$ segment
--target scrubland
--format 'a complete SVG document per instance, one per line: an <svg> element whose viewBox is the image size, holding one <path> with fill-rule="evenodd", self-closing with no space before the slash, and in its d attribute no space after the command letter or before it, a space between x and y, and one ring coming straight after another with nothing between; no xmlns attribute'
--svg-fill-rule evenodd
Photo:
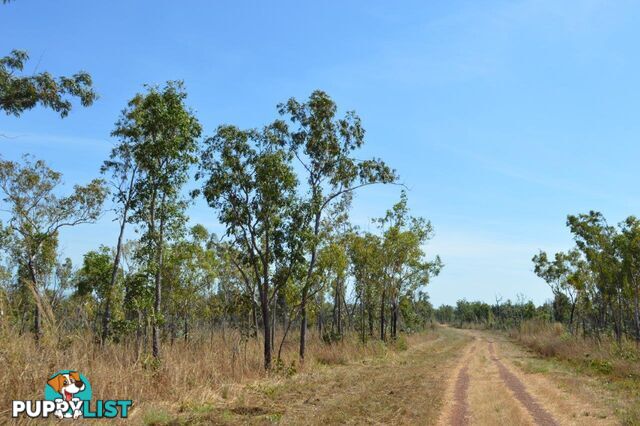
<svg viewBox="0 0 640 426"><path fill-rule="evenodd" d="M63 369L74 369L84 374L90 380L94 399L130 399L134 401L132 416L139 423L153 423L164 418L162 413L175 413L185 409L203 406L228 397L235 388L261 380L291 376L323 366L345 365L355 360L382 356L407 344L404 336L397 344L388 346L374 340L363 345L356 336L347 336L340 342L326 344L314 334L310 336L307 357L302 365L298 360L297 335L291 334L283 346L281 361L277 362L271 372L265 372L263 364L263 344L259 338L245 338L239 332L232 330L193 336L189 342L179 339L164 345L160 363L136 346L135 342L108 343L104 348L97 344L91 334L48 335L38 346L30 335L21 335L5 329L0 334L0 361L4 367L0 376L0 386L11 391L0 394L0 418L9 417L12 399L34 400L43 398L46 381L51 374Z"/></svg>

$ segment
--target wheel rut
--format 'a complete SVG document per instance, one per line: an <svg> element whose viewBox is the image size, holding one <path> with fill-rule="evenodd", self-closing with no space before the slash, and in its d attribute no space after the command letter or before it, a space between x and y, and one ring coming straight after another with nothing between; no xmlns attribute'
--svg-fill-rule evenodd
<svg viewBox="0 0 640 426"><path fill-rule="evenodd" d="M449 393L450 403L439 423L455 426L465 426L473 424L504 424L505 421L517 424L548 426L556 426L562 424L535 397L522 380L507 367L497 355L493 340L489 339L473 331L462 332L473 337L472 343L468 345L466 352L460 361L457 371L453 376Z"/></svg>
<svg viewBox="0 0 640 426"><path fill-rule="evenodd" d="M470 412L468 400L468 391L470 380L468 372L468 367L464 366L459 372L456 382L454 394L454 399L455 401L451 417L451 425L456 426L465 426L469 424L470 416Z"/></svg>
<svg viewBox="0 0 640 426"><path fill-rule="evenodd" d="M527 410L537 424L543 426L557 426L559 424L550 413L543 408L531 395L526 389L524 383L508 370L496 355L493 342L489 340L488 346L492 359L498 367L502 380L512 392L514 396Z"/></svg>

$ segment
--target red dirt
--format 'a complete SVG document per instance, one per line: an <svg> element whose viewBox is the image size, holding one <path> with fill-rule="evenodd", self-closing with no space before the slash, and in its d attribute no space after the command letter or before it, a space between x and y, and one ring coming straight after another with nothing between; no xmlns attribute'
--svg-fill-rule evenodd
<svg viewBox="0 0 640 426"><path fill-rule="evenodd" d="M503 381L513 393L515 397L519 400L532 416L538 425L551 426L556 426L560 424L554 419L552 415L543 408L527 391L523 383L512 373L508 370L495 354L493 342L489 342L489 350L493 360L499 368L500 375Z"/></svg>
<svg viewBox="0 0 640 426"><path fill-rule="evenodd" d="M464 426L468 425L470 416L469 411L469 405L467 399L469 384L470 380L467 368L465 365L460 371L457 378L454 393L454 397L455 403L451 415L451 426Z"/></svg>

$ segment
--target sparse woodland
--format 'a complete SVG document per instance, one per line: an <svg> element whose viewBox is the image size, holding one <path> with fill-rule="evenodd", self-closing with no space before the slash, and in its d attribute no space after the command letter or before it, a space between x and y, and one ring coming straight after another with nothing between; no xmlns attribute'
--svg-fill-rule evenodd
<svg viewBox="0 0 640 426"><path fill-rule="evenodd" d="M112 155L105 160L98 177L85 186L62 188L62 174L27 154L20 162L0 160L0 189L2 193L2 283L0 321L4 334L32 337L38 345L77 333L90 333L98 346L130 344L139 360L150 354L159 367L164 345L234 330L246 339L258 339L263 347L263 366L268 370L281 355L286 339L298 338L298 358L304 361L310 330L316 330L313 337L331 345L353 331L361 341L397 339L400 330L420 330L431 318L431 305L422 289L442 266L438 256L427 258L424 246L433 234L430 222L410 214L406 192L402 191L398 203L375 222L377 233L363 232L349 223L350 204L357 191L368 186L399 183L397 173L380 159L357 160L357 151L365 142L365 131L354 111L339 117L336 105L326 93L316 90L304 103L292 98L278 106L275 121L249 130L222 124L209 136L203 136L203 125L187 105L187 94L181 82L169 82L163 86L150 86L132 98L114 125ZM88 75L56 79L50 76L15 77L14 72L22 69L27 54L18 51L3 59L2 110L16 116L40 103L66 116L76 96L86 105L95 98ZM59 237L70 226L89 226L103 215L110 216L120 225L111 245L98 247L84 255L81 265L74 265L58 248ZM193 197L203 197L226 232L222 235L213 235L202 225L190 225L187 212Z"/></svg>
<svg viewBox="0 0 640 426"><path fill-rule="evenodd" d="M367 138L360 117L353 111L343 112L327 93L317 89L305 99L287 98L273 109L273 120L247 129L198 116L190 106L186 88L180 80L142 87L112 120L111 153L96 170L95 179L71 187L63 185L64 174L26 152L20 161L0 157L0 359L11 374L0 375L0 383L7 389L18 376L21 396L36 398L41 391L43 374L68 367L89 372L99 393L146 402L176 399L167 383L184 390L178 412L194 401L209 401L208 391L225 396L233 383L266 376L289 377L308 364L344 364L351 360L405 350L408 342L417 341L423 356L432 356L428 334L405 337L439 323L502 330L542 355L587 363L589 367L622 378L640 378L640 220L632 216L614 227L598 211L568 216L567 225L576 243L572 250L550 254L541 251L533 257L533 272L549 286L554 298L540 307L522 297L515 302L496 299L495 304L459 300L455 306L432 307L425 287L445 267L439 256L428 249L434 230L429 220L411 213L409 194L395 169L380 158L364 159L361 150ZM89 107L99 98L88 73L81 71L71 76L24 73L29 54L16 50L0 59L0 111L18 121L31 108L46 108L64 118L79 106ZM383 184L398 188L398 200L365 231L352 223L349 214L360 190L375 191ZM73 227L89 228L100 220L114 220L116 232L102 237L106 244L85 252L80 262L73 262L59 245L66 231ZM205 201L219 233L189 219L193 200ZM470 331L443 327L435 334L448 339L450 351L461 351ZM0 396L0 411L7 405L12 395Z"/></svg>

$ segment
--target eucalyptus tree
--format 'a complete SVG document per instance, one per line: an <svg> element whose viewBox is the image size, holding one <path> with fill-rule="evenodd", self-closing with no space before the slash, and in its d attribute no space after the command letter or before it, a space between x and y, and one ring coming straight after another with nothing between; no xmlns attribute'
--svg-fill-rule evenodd
<svg viewBox="0 0 640 426"><path fill-rule="evenodd" d="M127 124L129 120L125 117L116 123L116 129L112 132L112 136L119 137L121 141L112 149L109 159L104 161L100 171L104 174L111 174L112 197L115 205L114 209L119 226L118 236L111 268L111 275L106 292L104 314L102 319L101 342L105 344L110 335L110 329L112 305L112 293L115 286L121 261L126 225L130 217L130 213L136 194L137 182L139 178L138 167L134 154L136 139L131 139Z"/></svg>
<svg viewBox="0 0 640 426"><path fill-rule="evenodd" d="M110 299L113 292L110 286L113 258L111 251L108 247L102 246L97 250L92 250L86 253L83 257L83 264L76 274L75 279L76 295L82 297L88 297L95 301L102 309L96 310L96 318L92 318L97 325L97 316L106 316L106 302Z"/></svg>
<svg viewBox="0 0 640 426"><path fill-rule="evenodd" d="M382 250L382 242L380 236L368 232L363 234L354 233L349 237L348 251L351 268L351 274L354 278L354 286L360 302L360 316L361 340L365 343L367 330L370 337L374 337L374 324L376 304L380 294L383 283L383 262L384 254Z"/></svg>
<svg viewBox="0 0 640 426"><path fill-rule="evenodd" d="M70 77L63 76L55 77L47 72L20 76L15 74L23 71L26 62L29 58L26 51L14 50L7 56L0 58L0 109L8 115L20 116L24 111L32 109L39 104L56 112L62 117L66 117L72 108L71 98L78 98L82 106L91 106L97 97L93 89L91 76L85 72L79 72Z"/></svg>
<svg viewBox="0 0 640 426"><path fill-rule="evenodd" d="M634 216L630 216L625 221L620 224L620 231L618 236L616 242L622 261L622 271L624 279L628 286L627 293L629 302L631 301L633 313L633 323L635 331L635 339L640 342L640 220Z"/></svg>
<svg viewBox="0 0 640 426"><path fill-rule="evenodd" d="M573 331L574 318L579 296L584 291L590 277L587 263L582 257L581 252L575 248L567 252L559 252L554 255L553 260L550 260L546 252L542 251L535 255L532 260L534 264L534 272L548 284L556 300L565 297L569 302L570 307L569 318L569 328ZM558 317L561 313L554 309L554 316Z"/></svg>
<svg viewBox="0 0 640 426"><path fill-rule="evenodd" d="M587 214L569 215L567 219L567 224L574 235L574 239L578 248L584 255L594 276L599 295L602 299L598 320L599 328L604 327L607 321L607 310L611 308L615 335L619 342L623 332L623 282L621 261L617 254L615 243L616 229L607 223L605 217L599 212L591 211Z"/></svg>
<svg viewBox="0 0 640 426"><path fill-rule="evenodd" d="M22 163L0 160L0 190L5 195L2 200L3 210L11 216L5 226L9 234L9 244L14 258L27 276L26 284L31 290L35 299L34 308L34 339L39 340L41 336L41 311L40 290L55 263L59 232L62 228L95 222L100 215L107 192L104 182L99 179L95 179L85 186L76 185L70 195L59 196L60 187L62 183L62 175L48 167L43 160L34 161L28 156L24 156Z"/></svg>
<svg viewBox="0 0 640 426"><path fill-rule="evenodd" d="M125 155L130 155L139 176L133 182L134 187L131 199L131 214L127 220L138 224L143 231L141 249L138 254L144 259L149 273L153 276L154 292L152 339L152 354L157 360L160 356L160 326L163 320L161 311L162 275L166 241L181 235L186 221L185 210L188 203L181 191L189 176L189 169L197 160L197 142L201 133L201 126L194 114L185 104L187 95L182 82L170 81L163 86L147 86L146 92L138 94L130 101L113 133L127 146ZM122 172L114 168L116 174L122 176Z"/></svg>
<svg viewBox="0 0 640 426"><path fill-rule="evenodd" d="M306 212L305 219L306 273L300 288L300 313L301 321L299 355L302 360L305 355L307 320L307 302L313 286L317 284L313 274L321 241L321 221L327 209L344 194L369 185L396 182L397 178L396 173L380 159L358 160L354 153L364 145L365 131L358 116L354 111L347 112L341 119L337 115L337 105L325 92L317 90L313 92L307 101L302 103L293 98L278 106L279 113L291 122L292 128L288 133L289 147L302 167L308 188L305 199Z"/></svg>
<svg viewBox="0 0 640 426"><path fill-rule="evenodd" d="M172 339L177 333L177 322L181 320L184 341L189 340L191 318L199 305L203 305L205 290L211 289L216 277L217 257L215 252L208 244L210 236L204 225L195 225L189 231L189 238L176 241L168 250L166 258L165 279L165 289L169 290L169 297L165 298L166 310L171 313L171 323Z"/></svg>
<svg viewBox="0 0 640 426"><path fill-rule="evenodd" d="M412 296L417 289L428 284L430 277L438 274L443 266L438 255L431 261L427 260L424 245L433 237L433 228L430 222L421 217L410 216L407 201L406 193L402 191L400 201L389 210L383 218L375 220L383 232L382 251L384 252L383 283L381 295L380 318L380 339L385 340L385 310L386 300L389 299L391 310L391 336L394 340L397 336L399 315L399 306L400 298L404 295Z"/></svg>
<svg viewBox="0 0 640 426"><path fill-rule="evenodd" d="M237 270L250 288L252 283L257 290L260 303L264 341L264 368L270 370L272 356L271 303L279 288L287 282L299 260L299 251L292 238L299 234L295 219L297 178L291 165L291 152L283 148L287 128L279 121L260 129L243 130L231 125L220 126L214 136L206 140L198 177L205 179L202 192L209 205L218 212L218 219L226 228L225 238L234 249L232 259Z"/></svg>
<svg viewBox="0 0 640 426"><path fill-rule="evenodd" d="M55 77L46 72L30 75L19 76L15 74L22 72L29 57L27 52L20 50L12 50L10 54L0 59L0 109L8 115L20 116L24 111L32 109L38 104L58 112L64 119L73 107L70 98L78 98L83 106L91 106L97 97L92 87L92 79L88 73L81 71L70 77ZM11 0L2 0L3 4L7 4Z"/></svg>

